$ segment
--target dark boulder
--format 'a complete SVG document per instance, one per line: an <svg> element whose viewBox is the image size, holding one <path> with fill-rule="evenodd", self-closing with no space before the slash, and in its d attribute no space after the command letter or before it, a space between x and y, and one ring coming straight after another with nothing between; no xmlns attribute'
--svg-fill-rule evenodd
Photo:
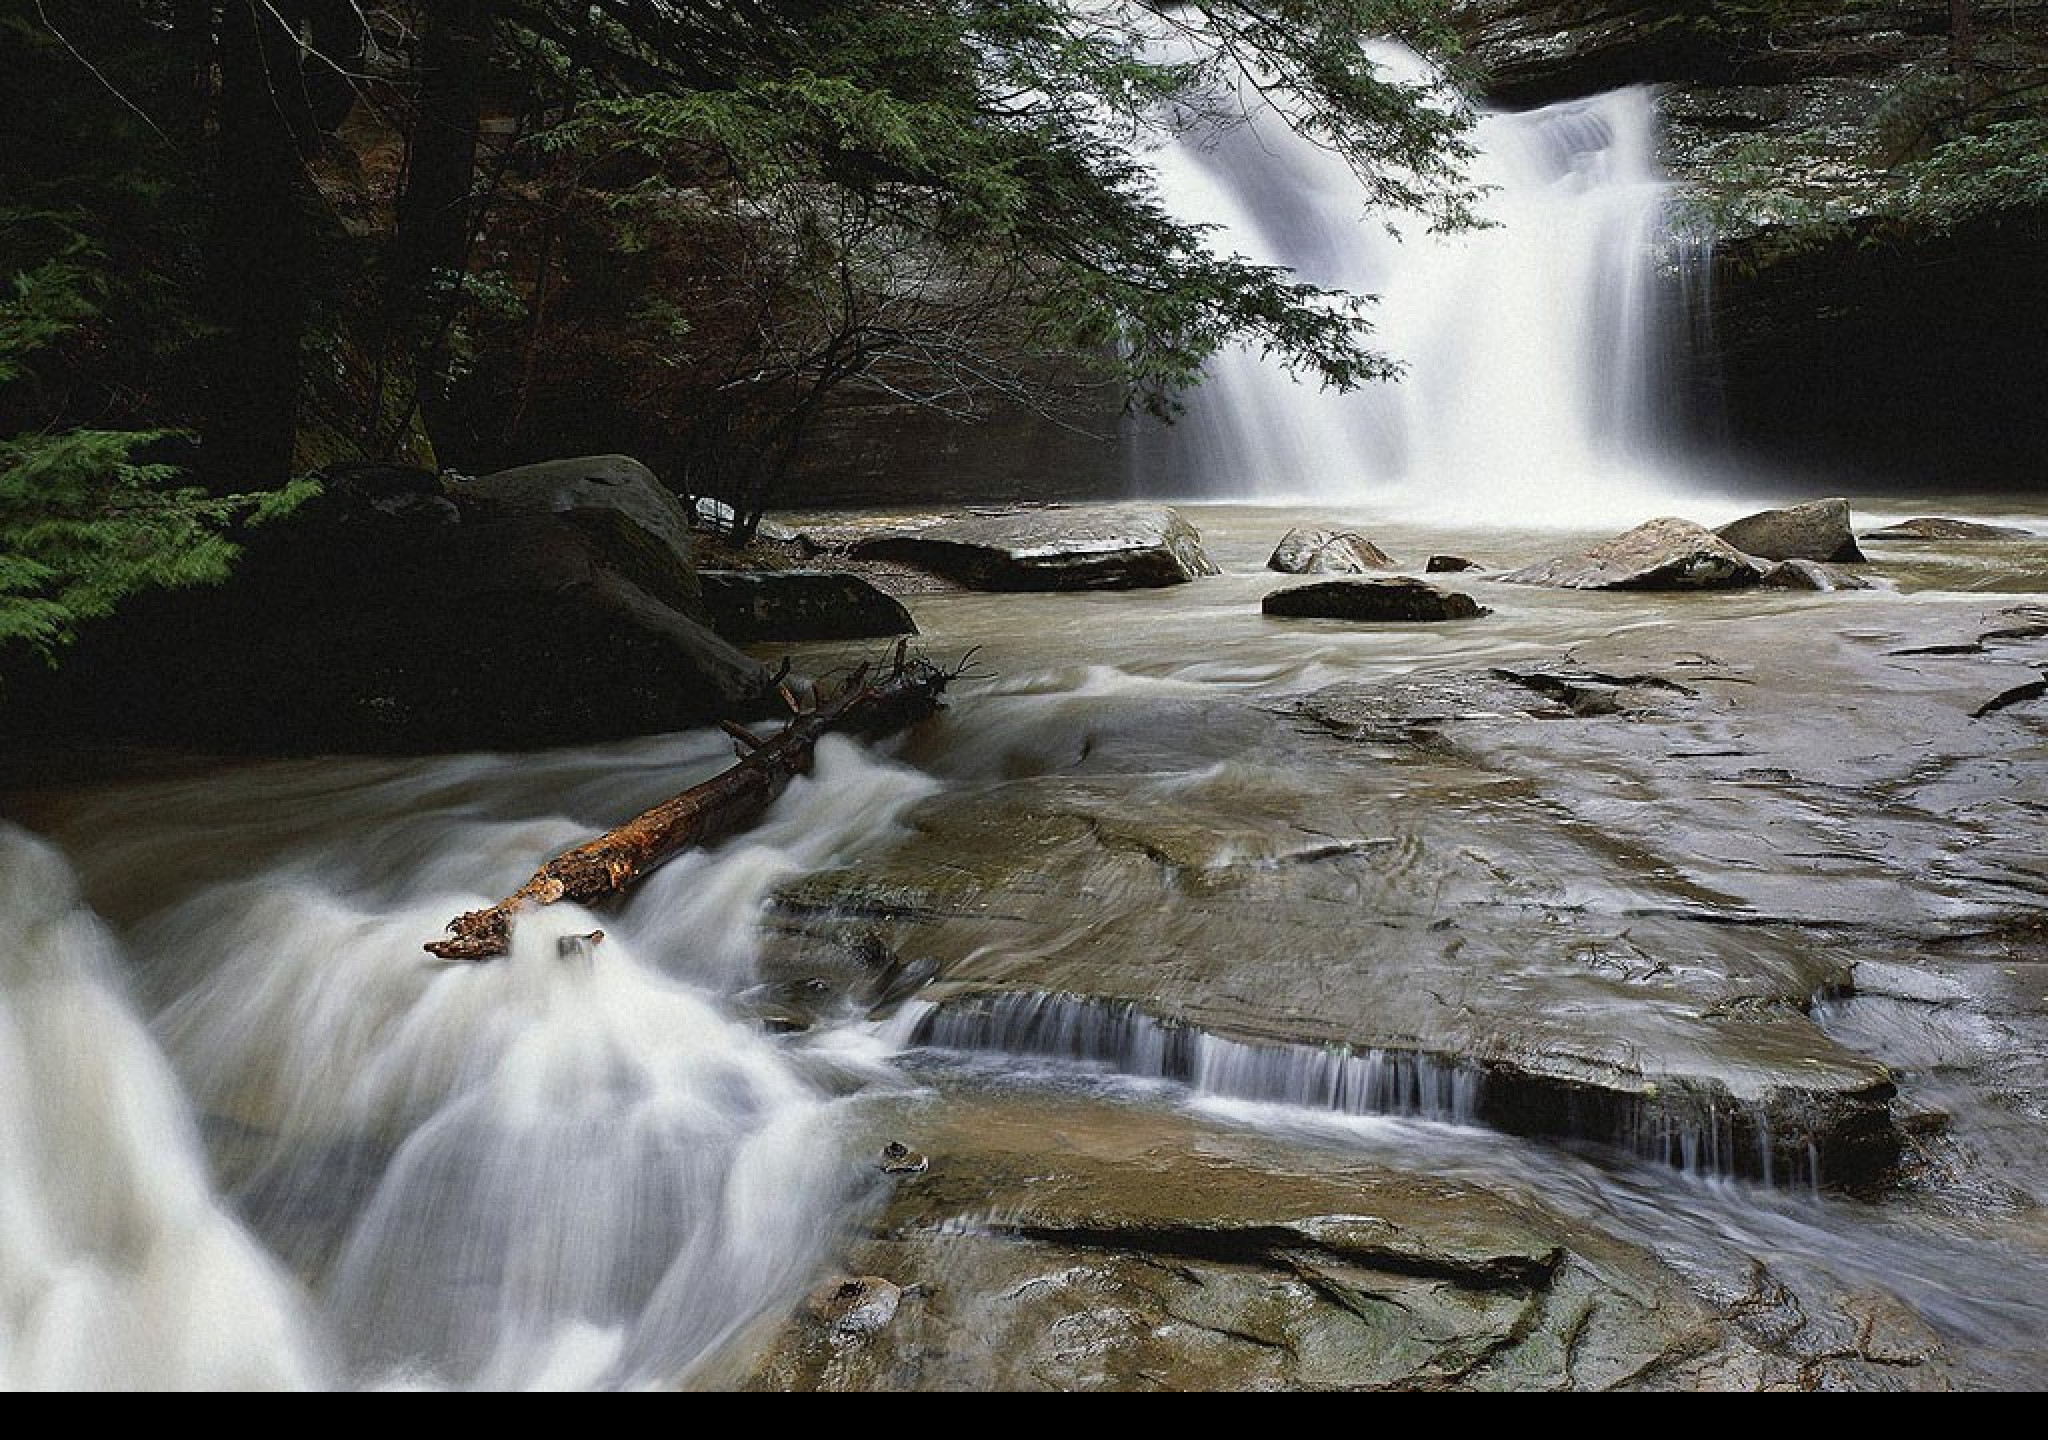
<svg viewBox="0 0 2048 1440"><path fill-rule="evenodd" d="M821 570L780 571L700 571L703 598L718 634L739 643L766 640L844 640L918 634L917 624L901 602L856 574Z"/></svg>
<svg viewBox="0 0 2048 1440"><path fill-rule="evenodd" d="M916 530L886 534L857 541L848 552L857 558L909 564L982 591L1029 591L1155 588L1180 584L1219 572L1202 547L1200 535L1177 511L1165 506L1133 504L1034 510L971 516Z"/></svg>
<svg viewBox="0 0 2048 1440"><path fill-rule="evenodd" d="M1266 615L1285 618L1321 618L1363 622L1437 622L1475 618L1490 613L1467 595L1446 590L1409 577L1388 577L1363 580L1333 580L1277 591L1265 597L1261 608Z"/></svg>

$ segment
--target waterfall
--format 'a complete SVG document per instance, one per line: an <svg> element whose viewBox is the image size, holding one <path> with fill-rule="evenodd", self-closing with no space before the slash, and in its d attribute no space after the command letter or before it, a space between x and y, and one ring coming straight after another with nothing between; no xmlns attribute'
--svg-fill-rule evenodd
<svg viewBox="0 0 2048 1440"><path fill-rule="evenodd" d="M1373 345L1402 366L1401 380L1334 393L1243 347L1217 356L1177 425L1138 422L1131 444L1137 489L1162 498L1368 505L1428 520L1545 525L1644 520L1678 496L1677 360L1684 313L1680 272L1691 248L1668 228L1669 189L1658 164L1659 127L1653 94L1640 86L1522 113L1482 114L1474 135L1484 228L1453 235L1405 232L1368 213L1361 188L1342 159L1295 134L1270 110L1223 136L1171 145L1156 156L1162 198L1181 218L1217 226L1216 247L1290 269L1307 282L1372 298ZM1387 50L1384 64L1414 65L1413 56Z"/></svg>

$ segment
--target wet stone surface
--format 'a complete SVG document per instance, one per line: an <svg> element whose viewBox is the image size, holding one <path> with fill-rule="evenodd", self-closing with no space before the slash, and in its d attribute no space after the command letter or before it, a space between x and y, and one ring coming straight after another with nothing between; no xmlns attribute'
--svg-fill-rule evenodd
<svg viewBox="0 0 2048 1440"><path fill-rule="evenodd" d="M1949 1385L1942 1344L1896 1303L1762 1262L1724 1276L1705 1276L1575 1223L1523 1190L1406 1173L1182 1117L1070 1100L1050 1115L1023 1100L953 1096L944 1107L909 1106L905 1118L934 1157L930 1170L896 1185L867 1233L848 1242L842 1275L825 1283L763 1345L737 1386L781 1391L1120 1390L1926 1390Z"/></svg>
<svg viewBox="0 0 2048 1440"><path fill-rule="evenodd" d="M770 966L866 975L861 1002L934 1006L925 1038L968 1049L1025 1047L1257 1098L1322 1098L1339 1109L1461 1113L1512 1133L1591 1139L1701 1170L1853 1187L1881 1180L1907 1144L1893 1113L1897 1077L1883 1059L1843 1046L1815 1019L1817 1007L1854 992L1856 964L1913 956L2043 888L2038 701L1979 708L2041 679L2040 636L1982 643L1981 636L2029 628L1994 604L1940 612L1877 598L1816 627L1763 616L1626 632L1551 660L1324 689L1274 713L1247 702L1207 721L1221 749L1233 724L1255 738L1260 760L1195 778L1119 772L1114 745L1078 773L1021 776L927 802L901 845L858 867L817 874L780 892Z"/></svg>

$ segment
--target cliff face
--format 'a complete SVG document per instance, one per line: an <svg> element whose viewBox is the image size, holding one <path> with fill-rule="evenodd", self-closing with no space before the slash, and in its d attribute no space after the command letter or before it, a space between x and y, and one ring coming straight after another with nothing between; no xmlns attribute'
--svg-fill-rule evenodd
<svg viewBox="0 0 2048 1440"><path fill-rule="evenodd" d="M1455 15L1493 103L1514 109L1634 83L1657 87L1666 124L1667 160L1695 226L1714 235L1711 282L1698 288L1699 372L1726 440L1766 464L1872 486L2030 486L2048 482L2039 425L2048 403L2040 337L2048 332L2048 207L2017 193L1959 222L1936 225L1902 165L1924 151L1928 134L1968 96L1986 111L2048 79L2048 2L1968 0L1960 35L1948 0L1463 0Z"/></svg>

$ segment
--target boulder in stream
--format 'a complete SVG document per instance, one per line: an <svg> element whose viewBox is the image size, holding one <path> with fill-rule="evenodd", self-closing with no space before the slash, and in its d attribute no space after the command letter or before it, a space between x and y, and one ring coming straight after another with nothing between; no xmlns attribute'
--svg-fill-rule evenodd
<svg viewBox="0 0 2048 1440"><path fill-rule="evenodd" d="M1870 540L1924 540L1991 541L2035 538L2035 532L2018 527L1982 523L1946 517L1919 517L1867 532L1863 538Z"/></svg>
<svg viewBox="0 0 2048 1440"><path fill-rule="evenodd" d="M856 541L848 551L857 558L911 564L981 591L1027 591L1158 588L1220 573L1202 546L1200 534L1177 510L1161 505L1125 504L1024 510L951 519L921 529L889 533Z"/></svg>
<svg viewBox="0 0 2048 1440"><path fill-rule="evenodd" d="M1354 531L1337 531L1297 528L1287 532L1267 562L1267 569L1287 574L1363 574L1395 568L1394 562L1370 540Z"/></svg>
<svg viewBox="0 0 2048 1440"><path fill-rule="evenodd" d="M585 743L770 713L777 707L771 672L708 627L683 505L636 461L607 455L467 480L381 467L331 472L325 493L289 519L253 532L233 577L219 588L144 595L85 632L58 672L11 676L0 727L18 738L123 741L265 753L424 753Z"/></svg>
<svg viewBox="0 0 2048 1440"><path fill-rule="evenodd" d="M1263 614L1281 618L1322 618L1370 623L1379 622L1427 623L1475 618L1491 613L1467 595L1406 576L1365 579L1340 579L1299 586L1267 594L1262 603Z"/></svg>
<svg viewBox="0 0 2048 1440"><path fill-rule="evenodd" d="M1846 499L1834 498L1760 512L1719 527L1714 533L1745 554L1773 561L1801 560L1831 563L1858 563L1864 560L1852 530L1850 505Z"/></svg>
<svg viewBox="0 0 2048 1440"><path fill-rule="evenodd" d="M821 641L917 635L918 625L902 603L859 575L825 570L725 571L700 571L704 600L718 634L741 644L764 640Z"/></svg>
<svg viewBox="0 0 2048 1440"><path fill-rule="evenodd" d="M1706 590L1742 588L1758 584L1766 567L1704 527L1681 518L1657 518L1589 549L1509 572L1496 578L1509 583L1566 588L1604 590Z"/></svg>

